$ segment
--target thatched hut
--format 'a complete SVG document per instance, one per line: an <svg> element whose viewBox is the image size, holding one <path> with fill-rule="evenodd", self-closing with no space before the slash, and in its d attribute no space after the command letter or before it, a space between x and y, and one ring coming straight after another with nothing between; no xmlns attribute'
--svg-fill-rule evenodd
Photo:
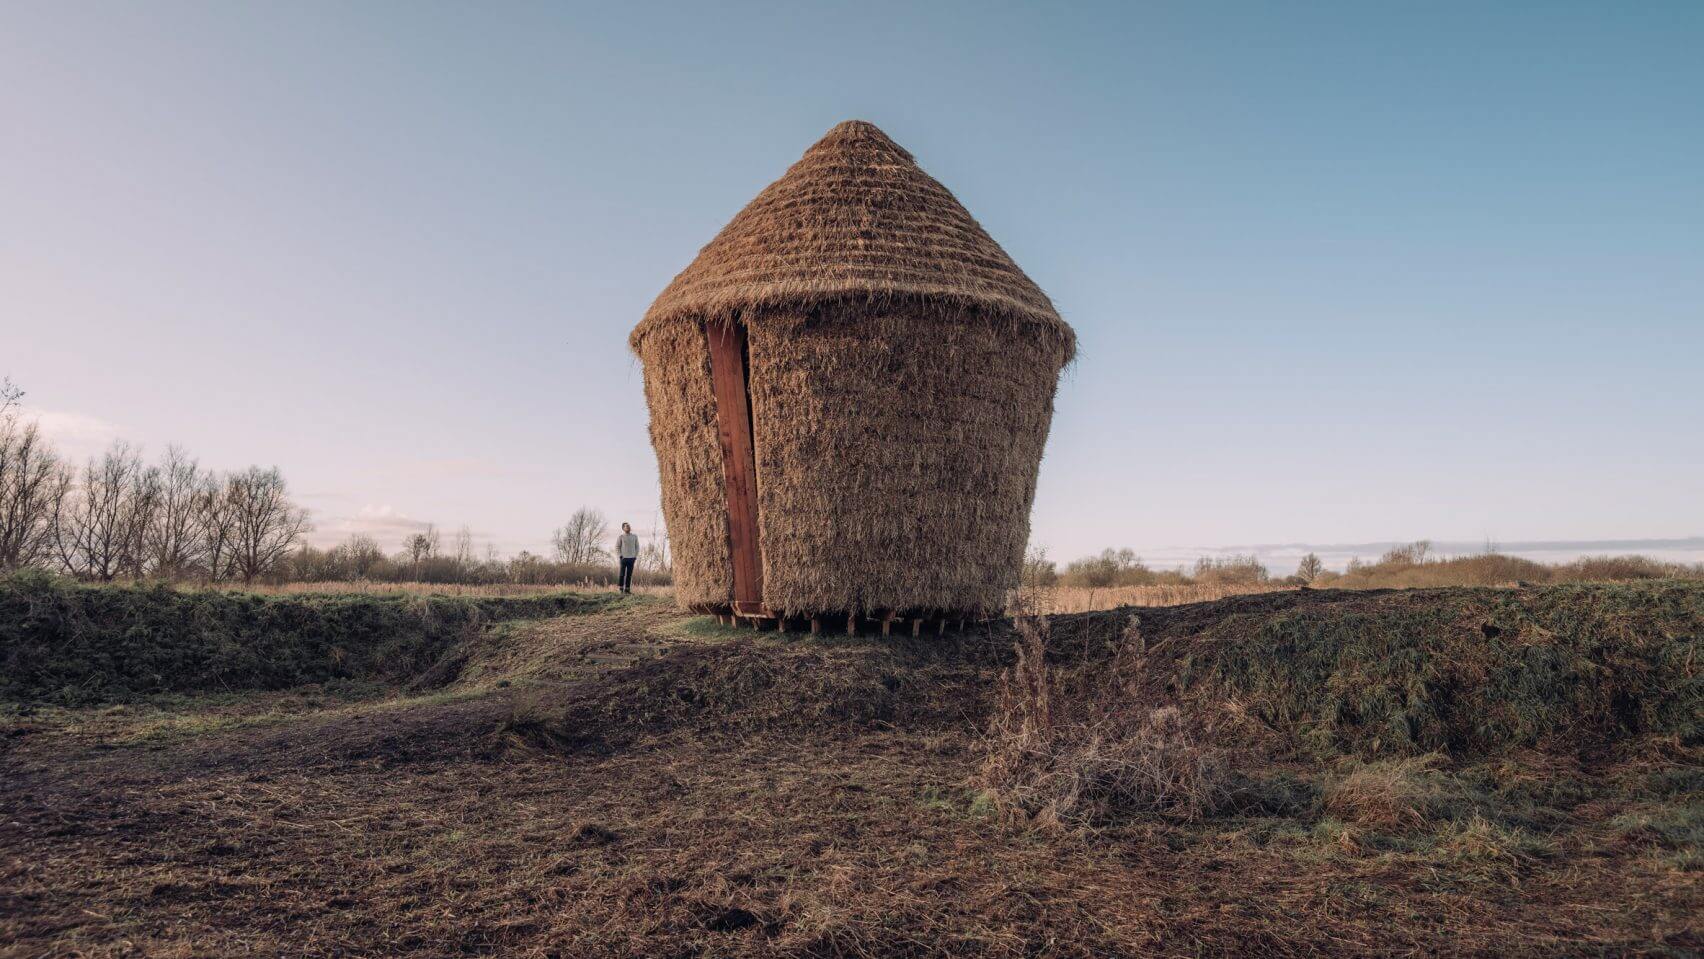
<svg viewBox="0 0 1704 959"><path fill-rule="evenodd" d="M1060 372L1074 355L1074 335L1047 298L946 189L920 169L910 155L869 122L840 123L739 213L660 294L630 337L641 359L680 603L691 607L756 615L962 618L998 611L1020 575L1038 469Z"/></svg>

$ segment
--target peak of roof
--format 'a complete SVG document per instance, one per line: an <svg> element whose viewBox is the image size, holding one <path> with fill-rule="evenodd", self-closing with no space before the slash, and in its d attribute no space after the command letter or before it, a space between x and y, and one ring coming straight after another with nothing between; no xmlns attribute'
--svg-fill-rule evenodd
<svg viewBox="0 0 1704 959"><path fill-rule="evenodd" d="M778 179L741 210L656 299L634 334L635 342L652 324L689 317L700 320L750 308L796 304L804 307L835 300L934 299L971 306L1008 318L1036 322L1064 338L1068 355L1075 337L1045 296L947 189L918 167L913 157L872 123L852 119L835 126Z"/></svg>
<svg viewBox="0 0 1704 959"><path fill-rule="evenodd" d="M914 162L913 156L873 123L855 119L841 122L831 129L806 151L806 157L818 151L855 150L859 149L890 153L908 162Z"/></svg>

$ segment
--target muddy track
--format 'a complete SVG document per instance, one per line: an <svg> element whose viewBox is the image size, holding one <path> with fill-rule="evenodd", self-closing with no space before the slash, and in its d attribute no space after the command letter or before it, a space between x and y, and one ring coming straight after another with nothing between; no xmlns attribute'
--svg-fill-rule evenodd
<svg viewBox="0 0 1704 959"><path fill-rule="evenodd" d="M454 668L440 670L437 682L412 682L414 694L441 689L439 695L360 703L319 711L306 711L254 728L239 728L184 740L115 745L112 736L63 731L25 719L14 722L0 745L0 766L14 790L45 783L136 787L209 774L241 774L337 767L353 762L385 765L493 758L503 750L495 738L513 714L516 701L541 688L570 699L608 674L662 656L673 649L703 645L691 637L658 632L684 618L663 604L648 604L592 616L568 616L526 623L497 637L477 637L451 652Z"/></svg>

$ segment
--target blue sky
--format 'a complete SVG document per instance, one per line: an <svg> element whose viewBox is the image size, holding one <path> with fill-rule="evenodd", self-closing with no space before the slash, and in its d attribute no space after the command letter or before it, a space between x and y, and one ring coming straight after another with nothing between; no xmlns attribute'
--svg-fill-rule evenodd
<svg viewBox="0 0 1704 959"><path fill-rule="evenodd" d="M658 506L638 370L624 339L651 299L729 217L835 122L856 116L879 124L956 194L1050 295L1081 336L1081 359L1064 377L1034 514L1035 540L1065 558L1113 545L1146 551L1255 543L1356 543L1423 537L1460 542L1672 538L1704 532L1704 3L955 4L8 3L0 8L0 368L78 456L119 435L156 450L177 441L214 467L279 464L330 539L361 528L398 541L413 523L465 524L504 551L545 546L550 529L582 502L649 528Z"/></svg>

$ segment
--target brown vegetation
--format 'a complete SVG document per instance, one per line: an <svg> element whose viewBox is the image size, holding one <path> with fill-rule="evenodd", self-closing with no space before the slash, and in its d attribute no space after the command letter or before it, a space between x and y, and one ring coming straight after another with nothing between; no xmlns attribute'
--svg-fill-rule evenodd
<svg viewBox="0 0 1704 959"><path fill-rule="evenodd" d="M1030 615L1112 609L1124 606L1159 606L1206 601L1250 593L1313 587L1352 589L1422 588L1477 586L1506 586L1592 582L1622 582L1662 579L1704 579L1704 564L1669 563L1638 555L1585 557L1571 562L1549 565L1492 551L1469 556L1439 557L1432 554L1430 542L1419 541L1392 549L1372 564L1352 560L1345 572L1328 571L1314 554L1305 555L1294 575L1275 579L1254 555L1198 559L1192 571L1150 569L1131 549L1105 550L1100 554L1070 562L1062 573L1044 552L1034 552L1026 559L1022 587L1011 595L1008 611Z"/></svg>
<svg viewBox="0 0 1704 959"><path fill-rule="evenodd" d="M1108 682L1085 686L1086 673L1064 674L1048 666L1046 626L1042 620L1018 620L1014 663L1002 674L978 782L985 788L979 799L990 807L1014 812L1022 821L1048 828L1105 825L1133 815L1156 813L1191 820L1219 810L1230 796L1229 771L1220 751L1206 744L1174 705L1131 709L1121 697L1103 693L1135 678L1128 671L1140 667L1142 640L1134 619L1119 642L1121 654L1110 664Z"/></svg>
<svg viewBox="0 0 1704 959"><path fill-rule="evenodd" d="M1550 565L1494 552L1450 558L1415 557L1413 550L1394 550L1373 564L1353 563L1343 574L1324 573L1317 582L1339 588L1399 588L1587 582L1614 582L1663 579L1704 579L1704 564L1669 563L1638 555L1585 557L1568 563Z"/></svg>
<svg viewBox="0 0 1704 959"><path fill-rule="evenodd" d="M1008 610L1015 615L1044 615L1109 610L1125 607L1159 607L1212 601L1233 596L1288 590L1296 587L1266 583L1232 584L1199 584L1187 583L1134 586L1086 587L1071 586L1024 587L1014 593Z"/></svg>
<svg viewBox="0 0 1704 959"><path fill-rule="evenodd" d="M1185 607L1063 616L1021 634L1004 625L946 640L806 639L728 630L644 600L622 600L608 612L500 626L475 639L433 693L381 699L324 689L74 710L12 708L0 751L0 955L579 956L1683 955L1700 948L1699 680L1687 670L1704 622L1704 595L1696 584L1404 592L1290 591Z"/></svg>

